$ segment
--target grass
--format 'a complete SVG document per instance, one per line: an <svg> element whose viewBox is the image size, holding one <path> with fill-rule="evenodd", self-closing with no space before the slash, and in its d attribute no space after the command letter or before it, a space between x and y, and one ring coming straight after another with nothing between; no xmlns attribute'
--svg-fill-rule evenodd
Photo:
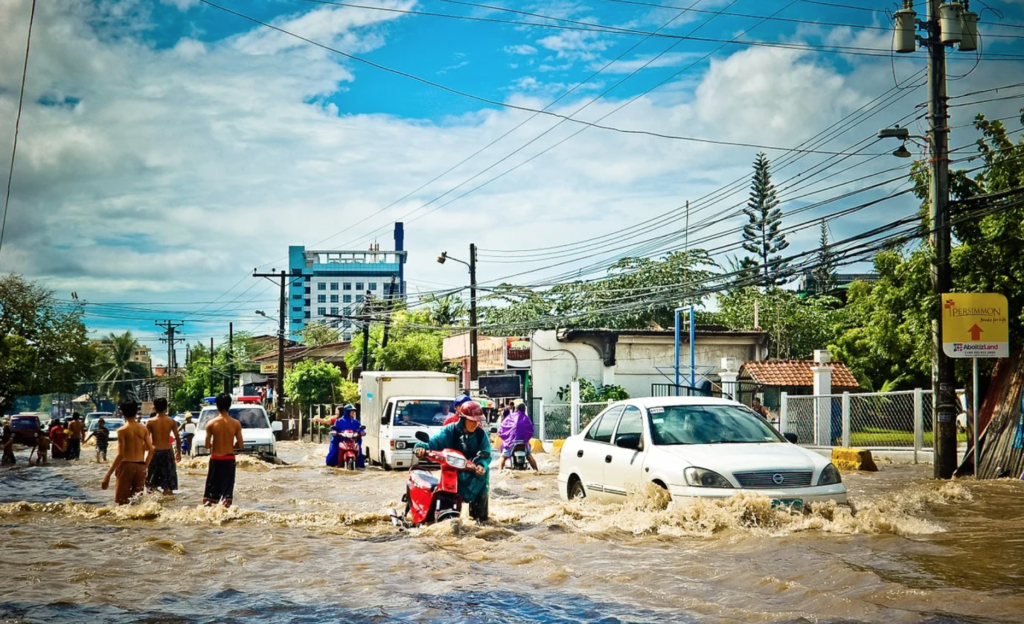
<svg viewBox="0 0 1024 624"><path fill-rule="evenodd" d="M867 427L860 431L851 432L851 446L855 447L874 446L913 447L914 443L914 437L912 432L874 427ZM933 447L934 432L923 432L924 447ZM957 444L967 443L967 433L957 433Z"/></svg>

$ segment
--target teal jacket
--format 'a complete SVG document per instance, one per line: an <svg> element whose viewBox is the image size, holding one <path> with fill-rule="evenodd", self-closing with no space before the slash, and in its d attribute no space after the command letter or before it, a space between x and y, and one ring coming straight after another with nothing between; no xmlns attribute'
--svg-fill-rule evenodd
<svg viewBox="0 0 1024 624"><path fill-rule="evenodd" d="M483 426L479 426L473 433L466 432L461 421L446 426L431 438L428 443L420 442L416 444L416 448L438 451L452 449L463 453L468 460L478 462L485 467L483 476L471 471L459 471L458 476L458 492L465 502L470 503L476 501L480 496L487 497L489 490L489 465L491 457L490 439Z"/></svg>

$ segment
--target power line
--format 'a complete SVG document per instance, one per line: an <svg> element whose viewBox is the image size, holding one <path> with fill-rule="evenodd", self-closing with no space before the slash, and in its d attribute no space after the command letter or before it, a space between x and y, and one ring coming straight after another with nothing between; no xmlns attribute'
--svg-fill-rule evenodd
<svg viewBox="0 0 1024 624"><path fill-rule="evenodd" d="M24 57L23 67L15 125L8 181L2 223L0 223L0 252L2 252L3 242L10 201L20 125L25 89L32 31L36 6L36 0L32 0Z"/></svg>

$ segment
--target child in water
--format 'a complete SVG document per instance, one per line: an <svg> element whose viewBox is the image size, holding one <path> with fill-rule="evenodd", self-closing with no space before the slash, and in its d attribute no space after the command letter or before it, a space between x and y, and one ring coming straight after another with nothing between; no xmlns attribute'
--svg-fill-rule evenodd
<svg viewBox="0 0 1024 624"><path fill-rule="evenodd" d="M0 464L5 465L16 465L16 459L13 450L14 441L12 429L8 424L3 427L2 439L0 442L3 446L3 451L2 458L0 458Z"/></svg>

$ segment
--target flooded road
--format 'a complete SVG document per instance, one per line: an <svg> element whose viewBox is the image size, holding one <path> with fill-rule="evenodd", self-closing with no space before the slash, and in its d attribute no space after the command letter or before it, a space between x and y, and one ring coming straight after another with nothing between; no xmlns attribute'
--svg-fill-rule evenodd
<svg viewBox="0 0 1024 624"><path fill-rule="evenodd" d="M1024 485L1021 481L933 483L929 467L883 467L882 473L843 475L860 512L853 518L847 509L822 508L807 516L775 510L765 498L749 497L676 509L653 492L637 492L622 506L559 502L556 489L557 459L538 454L543 475L492 474L491 522L479 525L468 520L406 531L391 526L386 508L399 505L406 474L372 469L355 475L322 467L324 447L284 442L279 448L285 467L250 460L239 466L234 509L200 508L206 462L192 458L179 465L180 496L148 496L139 504L117 509L98 485L107 467L85 461L28 468L23 465L0 473L0 622L245 622L294 624L308 622L876 622L883 623L1024 622Z"/></svg>

